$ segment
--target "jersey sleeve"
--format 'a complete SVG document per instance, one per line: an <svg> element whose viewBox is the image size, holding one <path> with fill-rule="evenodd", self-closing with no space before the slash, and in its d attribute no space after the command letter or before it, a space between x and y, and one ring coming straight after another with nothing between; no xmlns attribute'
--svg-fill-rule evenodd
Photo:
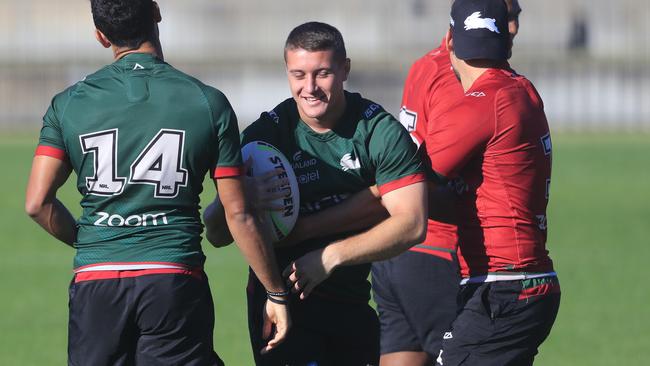
<svg viewBox="0 0 650 366"><path fill-rule="evenodd" d="M375 167L375 180L382 195L399 188L412 184L426 180L423 170L423 166L415 144L412 141L407 131L388 113L384 113L378 122L376 129L374 130L369 142L369 150L371 159L374 163Z"/></svg>
<svg viewBox="0 0 650 366"><path fill-rule="evenodd" d="M60 160L67 160L68 155L65 146L60 121L57 115L61 108L61 102L55 97L43 118L43 124L40 133L39 142L34 155L41 155L53 157Z"/></svg>
<svg viewBox="0 0 650 366"><path fill-rule="evenodd" d="M460 171L485 145L490 138L493 131L493 122L491 125L486 114L472 113L476 107L463 102L442 115L430 129L428 134L427 151L434 174L449 179L456 178Z"/></svg>
<svg viewBox="0 0 650 366"><path fill-rule="evenodd" d="M238 176L243 175L243 169L239 139L239 132L237 120L235 113L225 95L215 89L211 89L207 94L210 105L214 127L216 133L217 145L215 161L211 171L211 175L214 179Z"/></svg>

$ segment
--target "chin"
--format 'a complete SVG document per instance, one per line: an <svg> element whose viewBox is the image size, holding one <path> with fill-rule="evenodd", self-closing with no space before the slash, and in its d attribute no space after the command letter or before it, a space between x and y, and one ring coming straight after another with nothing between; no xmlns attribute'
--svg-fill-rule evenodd
<svg viewBox="0 0 650 366"><path fill-rule="evenodd" d="M322 117L326 114L327 110L324 108L308 108L310 107L304 108L303 106L302 110L305 116L308 116L309 118L318 119Z"/></svg>

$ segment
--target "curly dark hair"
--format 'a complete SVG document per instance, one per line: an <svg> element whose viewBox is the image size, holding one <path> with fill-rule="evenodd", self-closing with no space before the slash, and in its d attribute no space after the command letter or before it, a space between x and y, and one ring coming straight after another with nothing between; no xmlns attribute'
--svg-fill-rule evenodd
<svg viewBox="0 0 650 366"><path fill-rule="evenodd" d="M137 48L144 42L153 40L155 30L154 9L154 4L152 0L90 0L92 13L95 26L99 30L116 46L121 47Z"/></svg>

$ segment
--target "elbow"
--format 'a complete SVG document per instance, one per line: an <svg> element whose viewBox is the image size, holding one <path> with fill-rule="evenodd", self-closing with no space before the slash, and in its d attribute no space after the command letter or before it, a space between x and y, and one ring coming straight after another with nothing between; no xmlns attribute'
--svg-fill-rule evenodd
<svg viewBox="0 0 650 366"><path fill-rule="evenodd" d="M410 234L410 244L412 245L419 244L423 242L426 236L427 232L427 219L426 215L419 215L412 219Z"/></svg>
<svg viewBox="0 0 650 366"><path fill-rule="evenodd" d="M44 204L43 202L39 200L31 199L28 197L25 202L25 212L33 219L35 219L40 215L44 208Z"/></svg>

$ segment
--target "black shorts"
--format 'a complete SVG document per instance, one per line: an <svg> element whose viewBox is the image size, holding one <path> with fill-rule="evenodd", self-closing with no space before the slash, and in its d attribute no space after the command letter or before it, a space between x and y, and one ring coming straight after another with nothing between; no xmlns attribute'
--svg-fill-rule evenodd
<svg viewBox="0 0 650 366"><path fill-rule="evenodd" d="M197 276L182 274L154 274L135 277L92 280L77 282L73 279L69 291L69 323L68 364L77 366L135 365L224 365L213 349L213 338L214 316L213 303L207 279L201 270Z"/></svg>
<svg viewBox="0 0 650 366"><path fill-rule="evenodd" d="M371 366L378 365L379 355L379 326L376 312L366 303L346 303L323 298L313 293L304 301L293 295L291 299L290 308L293 324L286 340L277 348L264 355L260 355L260 351L267 343L262 338L263 312L266 296L265 289L251 272L247 291L249 328L253 354L257 365L272 366Z"/></svg>
<svg viewBox="0 0 650 366"><path fill-rule="evenodd" d="M437 361L439 365L449 366L462 365L499 366L511 365L515 366L532 365L539 346L547 337L555 320L559 308L560 298L560 287L556 277L546 277L541 279L518 281L500 281L487 283L463 285L461 289L461 300L464 306L452 325L452 332L443 338L443 352Z"/></svg>
<svg viewBox="0 0 650 366"><path fill-rule="evenodd" d="M454 254L451 261L434 255L409 251L391 259L373 264L372 271L373 292L379 314L381 328L381 354L409 351L424 351L434 358L438 356L442 345L443 334L448 331L457 313L457 299L460 281L458 263Z"/></svg>

